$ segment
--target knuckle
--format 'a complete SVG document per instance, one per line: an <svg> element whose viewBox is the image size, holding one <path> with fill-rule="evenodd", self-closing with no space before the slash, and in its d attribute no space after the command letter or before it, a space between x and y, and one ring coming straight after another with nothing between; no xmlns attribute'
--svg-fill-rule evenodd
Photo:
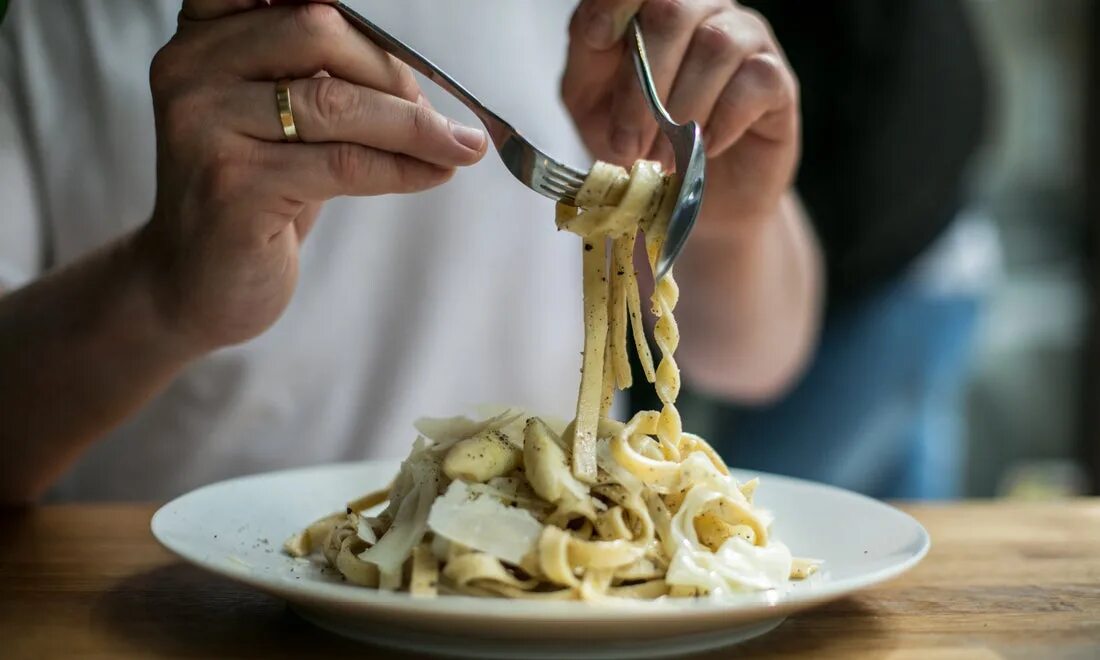
<svg viewBox="0 0 1100 660"><path fill-rule="evenodd" d="M776 55L770 54L757 54L747 59L743 65L743 74L750 83L771 93L781 92L788 86L787 81L786 68Z"/></svg>
<svg viewBox="0 0 1100 660"><path fill-rule="evenodd" d="M150 63L149 82L158 134L170 140L181 135L190 135L209 115L209 111L218 108L219 85L208 77L197 77L193 68L187 64L195 59L194 49L181 44L176 37L157 52Z"/></svg>
<svg viewBox="0 0 1100 660"><path fill-rule="evenodd" d="M390 59L393 67L393 86L395 95L399 97L413 102L417 101L421 93L420 88L410 68L402 63L395 60L391 57Z"/></svg>
<svg viewBox="0 0 1100 660"><path fill-rule="evenodd" d="M219 141L211 145L205 164L202 168L202 185L206 198L215 204L228 202L235 199L239 196L246 179L244 164L240 155L235 148L226 141Z"/></svg>
<svg viewBox="0 0 1100 660"><path fill-rule="evenodd" d="M352 118L358 106L358 100L354 90L351 86L336 78L326 77L315 79L313 101L318 118L323 121L335 124L341 124Z"/></svg>
<svg viewBox="0 0 1100 660"><path fill-rule="evenodd" d="M170 41L157 52L152 59L149 72L150 89L155 97L166 95L175 87L181 77L181 66L182 59L177 52L179 48L174 41Z"/></svg>
<svg viewBox="0 0 1100 660"><path fill-rule="evenodd" d="M317 3L305 3L296 8L294 15L295 20L299 28L308 35L317 38L332 38L345 33L348 28L348 24L334 7L330 5Z"/></svg>
<svg viewBox="0 0 1100 660"><path fill-rule="evenodd" d="M427 108L420 106L416 106L412 109L410 122L413 138L417 141L427 141L437 137L443 130L443 120L438 114Z"/></svg>
<svg viewBox="0 0 1100 660"><path fill-rule="evenodd" d="M406 193L415 191L419 188L416 184L416 177L412 167L397 155L386 153L384 156L384 164L380 163L379 169L383 169L391 173L392 177L392 186L393 192L400 193Z"/></svg>
<svg viewBox="0 0 1100 660"><path fill-rule="evenodd" d="M180 137L190 135L201 125L204 120L206 102L202 93L197 89L175 88L169 92L162 93L156 103L155 110L160 128L163 132L166 139L171 142Z"/></svg>
<svg viewBox="0 0 1100 660"><path fill-rule="evenodd" d="M369 177L370 164L364 156L362 149L356 145L349 143L337 143L330 152L329 165L331 174L335 180L348 187L353 187L355 183L365 176Z"/></svg>
<svg viewBox="0 0 1100 660"><path fill-rule="evenodd" d="M706 63L720 62L735 57L740 50L738 42L724 23L713 20L702 24L694 31L693 40L698 56Z"/></svg>
<svg viewBox="0 0 1100 660"><path fill-rule="evenodd" d="M583 37L584 22L582 18L582 12L583 2L572 12L567 29L567 33L571 39L579 39Z"/></svg>
<svg viewBox="0 0 1100 660"><path fill-rule="evenodd" d="M742 20L756 33L760 35L762 38L773 39L772 30L770 24L764 16L756 9L749 7L740 7L738 10Z"/></svg>
<svg viewBox="0 0 1100 660"><path fill-rule="evenodd" d="M689 2L685 0L647 0L642 6L640 15L645 27L658 32L668 32L674 29L683 22L690 12Z"/></svg>

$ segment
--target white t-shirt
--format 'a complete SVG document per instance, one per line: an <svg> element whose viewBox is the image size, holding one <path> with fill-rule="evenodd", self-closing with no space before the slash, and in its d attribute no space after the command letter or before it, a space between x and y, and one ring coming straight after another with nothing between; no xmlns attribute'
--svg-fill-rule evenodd
<svg viewBox="0 0 1100 660"><path fill-rule="evenodd" d="M464 170L443 187L417 195L338 199L328 203L303 249L299 288L282 318L257 340L215 353L189 366L160 396L93 447L50 493L50 498L160 499L232 475L311 463L404 455L415 435L410 423L418 416L456 414L482 402L515 404L565 417L574 407L581 343L578 240L554 230L552 203L519 185L491 152L479 165ZM0 282L10 289L39 275L44 269L67 263L145 222L152 210L155 185L153 120L147 78L151 56L173 33L179 0L70 0L66 2L13 2L0 33ZM557 95L571 3L530 0L403 1L352 4L436 61L549 152L580 166L587 158ZM436 108L472 125L474 116L427 82L424 89Z"/></svg>

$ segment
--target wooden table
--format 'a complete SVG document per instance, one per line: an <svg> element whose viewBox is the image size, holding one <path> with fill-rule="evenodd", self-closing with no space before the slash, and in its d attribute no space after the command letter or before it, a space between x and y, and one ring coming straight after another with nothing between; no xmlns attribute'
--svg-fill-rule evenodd
<svg viewBox="0 0 1100 660"><path fill-rule="evenodd" d="M931 531L934 549L918 568L891 583L790 618L773 633L738 647L709 655L714 658L887 658L891 660L966 658L1100 658L1100 499L1060 504L975 503L905 507ZM410 657L349 642L315 629L289 612L279 600L185 565L159 547L148 530L153 505L68 505L0 511L0 658L140 657L193 658L261 657L265 658Z"/></svg>

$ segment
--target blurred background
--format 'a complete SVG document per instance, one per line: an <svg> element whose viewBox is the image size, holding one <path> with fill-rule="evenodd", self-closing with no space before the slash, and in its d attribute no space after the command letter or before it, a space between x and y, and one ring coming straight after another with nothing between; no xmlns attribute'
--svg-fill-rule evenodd
<svg viewBox="0 0 1100 660"><path fill-rule="evenodd" d="M1100 289L1100 129L1099 3L1092 0L979 0L789 4L780 0L743 0L768 17L802 84L804 150L798 184L826 254L829 301L817 350L802 379L778 400L748 406L703 395L682 397L686 425L701 431L735 465L832 483L887 499L950 499L962 497L1054 498L1096 492L1100 485ZM918 239L929 226L945 227L929 244ZM923 246L913 261L898 250L906 243ZM875 262L905 265L886 279ZM949 200L948 213L935 200Z"/></svg>
<svg viewBox="0 0 1100 660"><path fill-rule="evenodd" d="M969 386L966 431L970 447L965 492L971 496L1055 497L1093 491L1100 487L1100 369L1100 268L1098 264L1098 158L1100 85L1097 48L1100 12L1092 0L968 0L993 82L991 130L979 162L974 189L974 212L992 221L1000 244L998 263L977 339L977 357Z"/></svg>

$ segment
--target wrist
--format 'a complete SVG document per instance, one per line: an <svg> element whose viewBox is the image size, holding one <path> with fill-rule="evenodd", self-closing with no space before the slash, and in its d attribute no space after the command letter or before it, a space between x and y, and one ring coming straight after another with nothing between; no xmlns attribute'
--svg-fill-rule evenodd
<svg viewBox="0 0 1100 660"><path fill-rule="evenodd" d="M156 228L152 223L148 223L127 237L120 246L120 259L125 263L131 294L130 312L140 338L134 337L140 341L147 342L167 359L184 363L188 362L210 351L213 347L207 346L192 332L172 301L177 298L171 280L173 268L171 259L156 236Z"/></svg>

